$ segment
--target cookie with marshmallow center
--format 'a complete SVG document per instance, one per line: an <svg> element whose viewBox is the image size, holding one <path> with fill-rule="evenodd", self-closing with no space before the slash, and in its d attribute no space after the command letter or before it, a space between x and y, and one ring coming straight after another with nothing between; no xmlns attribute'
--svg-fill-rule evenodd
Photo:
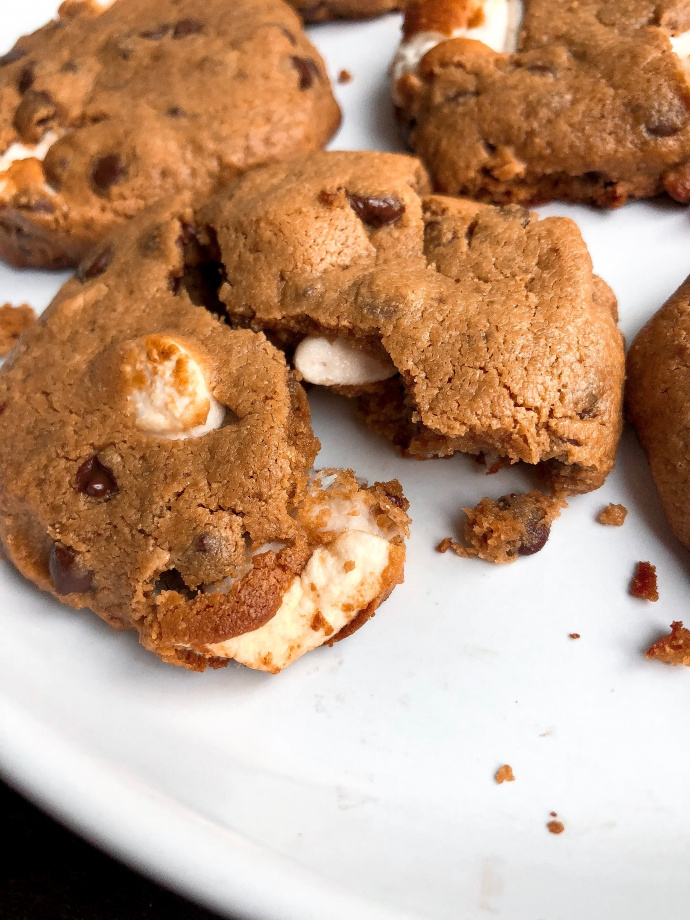
<svg viewBox="0 0 690 920"><path fill-rule="evenodd" d="M404 453L419 458L447 456L459 451L539 466L557 490L574 493L600 487L613 465L622 424L621 410L624 369L623 340L616 323L616 300L609 287L593 273L590 256L576 224L563 217L543 219L517 206L502 208L429 194L428 178L419 160L401 155L369 153L322 153L301 162L257 170L217 196L198 217L214 241L224 270L218 294L234 326L261 330L288 353L302 379L356 397L368 423Z"/></svg>
<svg viewBox="0 0 690 920"><path fill-rule="evenodd" d="M411 0L406 9L403 39L392 66L392 93L401 122L409 128L411 146L427 165L437 191L500 204L532 204L557 199L616 207L633 198L645 198L667 193L679 202L690 202L690 8L681 0L578 0Z"/></svg>
<svg viewBox="0 0 690 920"><path fill-rule="evenodd" d="M258 165L307 154L324 146L338 127L341 118L322 59L305 34L297 14L280 0L69 0L61 5L58 17L33 34L21 37L13 49L0 57L0 256L15 266L53 268L73 267L113 228L163 196L188 189L202 196Z"/></svg>
<svg viewBox="0 0 690 920"><path fill-rule="evenodd" d="M165 661L199 671L235 661L275 674L315 647L341 639L361 626L402 579L408 528L407 503L397 481L366 487L351 471L312 471L319 445L311 430L307 396L282 355L261 333L231 329L222 319L213 279L219 277L213 253L199 244L193 211L185 201L173 200L139 216L102 244L61 291L41 319L29 329L0 372L0 537L6 553L26 577L74 608L90 607L114 628L136 630L143 645Z"/></svg>

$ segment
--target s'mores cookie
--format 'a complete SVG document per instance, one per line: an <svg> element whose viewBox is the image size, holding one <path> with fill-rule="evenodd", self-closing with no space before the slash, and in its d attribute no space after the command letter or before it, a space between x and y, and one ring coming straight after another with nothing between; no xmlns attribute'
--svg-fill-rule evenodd
<svg viewBox="0 0 690 920"><path fill-rule="evenodd" d="M340 114L321 58L304 33L298 16L281 0L69 0L60 7L59 17L23 39L0 58L0 256L14 265L53 268L74 266L110 229L164 195L185 189L202 195L258 165L305 154L324 146L339 125Z"/></svg>
<svg viewBox="0 0 690 920"><path fill-rule="evenodd" d="M690 549L690 277L648 322L634 340L628 354L626 400L627 414L647 455L655 483L667 518L673 532L683 545Z"/></svg>
<svg viewBox="0 0 690 920"><path fill-rule="evenodd" d="M536 203L555 198L615 207L632 198L650 197L665 192L680 202L690 201L690 7L681 0L577 0L413 0L407 7L403 40L392 68L394 100L402 120L410 129L411 146L429 168L436 190L497 203Z"/></svg>
<svg viewBox="0 0 690 920"><path fill-rule="evenodd" d="M260 333L232 330L215 315L211 279L195 246L194 215L187 204L175 200L137 217L102 245L63 288L44 316L27 331L0 373L0 537L7 555L28 578L75 608L90 607L115 629L136 629L144 646L166 661L198 671L236 661L274 674L313 648L345 637L361 626L402 579L408 528L407 503L397 481L366 486L349 471L311 471L318 450L305 393L279 351Z"/></svg>
<svg viewBox="0 0 690 920"><path fill-rule="evenodd" d="M612 468L621 428L624 367L623 340L616 324L616 299L606 284L593 273L591 259L576 224L563 217L543 219L519 207L500 208L428 194L428 179L418 159L398 155L369 153L328 153L257 171L216 196L200 213L199 223L216 248L223 269L218 296L234 325L263 331L289 354L301 379L355 396L368 423L406 454L420 458L447 456L459 451L540 466L556 490L567 494L599 488Z"/></svg>

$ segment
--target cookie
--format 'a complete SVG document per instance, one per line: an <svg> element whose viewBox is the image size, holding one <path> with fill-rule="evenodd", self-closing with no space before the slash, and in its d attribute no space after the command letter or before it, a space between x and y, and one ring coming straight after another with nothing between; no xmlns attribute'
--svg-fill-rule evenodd
<svg viewBox="0 0 690 920"><path fill-rule="evenodd" d="M322 60L304 34L298 16L280 0L118 0L102 5L90 0L70 0L60 7L60 17L25 38L0 59L0 257L17 266L57 268L75 266L111 229L166 194L187 189L200 196L261 164L306 154L325 145L338 126L341 117Z"/></svg>
<svg viewBox="0 0 690 920"><path fill-rule="evenodd" d="M376 16L403 8L405 0L315 0L287 0L301 15L305 22L310 23L322 22L334 19L358 19Z"/></svg>
<svg viewBox="0 0 690 920"><path fill-rule="evenodd" d="M393 65L393 94L401 119L410 129L411 146L431 171L436 190L491 202L532 204L556 198L617 208L630 198L645 198L666 192L680 202L690 202L690 8L681 0L526 0L413 0L407 7L403 41Z"/></svg>
<svg viewBox="0 0 690 920"><path fill-rule="evenodd" d="M397 481L365 488L350 471L310 472L319 445L311 430L307 398L281 353L260 333L230 329L214 312L208 289L212 271L200 268L192 211L182 201L171 201L135 219L106 241L61 291L42 318L28 330L0 373L0 537L8 556L27 578L75 608L90 607L115 629L136 629L144 646L164 660L196 670L221 666L231 659L275 674L311 648L345 637L363 624L402 578L408 522L407 503Z"/></svg>
<svg viewBox="0 0 690 920"><path fill-rule="evenodd" d="M690 355L687 350L690 339L690 277L649 321L634 340L628 354L626 400L627 414L646 453L665 514L673 532L683 545L690 549Z"/></svg>
<svg viewBox="0 0 690 920"><path fill-rule="evenodd" d="M447 456L459 451L539 465L554 488L571 494L598 488L612 468L620 432L624 368L623 341L615 321L616 301L609 287L592 272L591 259L576 225L565 217L543 219L517 206L501 208L427 194L429 181L418 159L398 155L369 153L321 153L300 162L258 170L222 192L200 213L200 223L210 229L224 267L219 296L234 325L263 331L289 354L302 379L356 396L367 422L407 455L421 458Z"/></svg>

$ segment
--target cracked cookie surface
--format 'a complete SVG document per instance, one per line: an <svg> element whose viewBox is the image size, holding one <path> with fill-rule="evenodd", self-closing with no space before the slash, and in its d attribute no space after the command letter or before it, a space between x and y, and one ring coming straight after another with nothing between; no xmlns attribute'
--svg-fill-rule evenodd
<svg viewBox="0 0 690 920"><path fill-rule="evenodd" d="M394 65L393 93L402 121L410 127L412 147L428 166L438 191L499 203L531 204L556 198L616 208L630 198L650 197L666 192L680 202L690 201L690 87L688 82L690 45L690 7L682 0L536 0L414 0L407 9L404 39Z"/></svg>
<svg viewBox="0 0 690 920"><path fill-rule="evenodd" d="M690 277L678 289L637 335L630 348L627 361L628 377L626 389L626 406L628 416L646 453L663 508L673 532L683 545L690 549Z"/></svg>
<svg viewBox="0 0 690 920"><path fill-rule="evenodd" d="M15 265L52 268L73 266L115 225L167 194L188 189L202 196L257 165L303 155L324 146L339 125L340 115L322 60L304 33L298 17L282 0L116 0L105 8L90 0L73 0L62 5L59 18L24 38L0 59L0 256Z"/></svg>
<svg viewBox="0 0 690 920"><path fill-rule="evenodd" d="M357 398L367 421L406 454L422 458L465 452L540 465L556 489L572 493L599 487L612 467L620 433L624 362L622 337L616 325L616 297L593 272L590 258L576 224L565 218L540 219L519 207L500 208L428 194L428 178L417 159L390 154L325 153L301 162L256 171L216 197L200 214L200 224L210 228L225 269L219 295L233 324L261 330L287 351L304 380L328 384Z"/></svg>
<svg viewBox="0 0 690 920"><path fill-rule="evenodd" d="M172 200L136 218L93 253L37 323L29 328L0 373L0 537L10 559L30 580L74 607L90 607L115 628L137 630L144 645L164 660L197 670L234 660L275 673L315 646L344 637L364 623L402 578L408 522L407 503L397 482L364 487L349 471L310 472L317 450L305 393L279 352L262 335L246 330L234 331L196 299L209 279L199 270L192 210L183 200Z"/></svg>

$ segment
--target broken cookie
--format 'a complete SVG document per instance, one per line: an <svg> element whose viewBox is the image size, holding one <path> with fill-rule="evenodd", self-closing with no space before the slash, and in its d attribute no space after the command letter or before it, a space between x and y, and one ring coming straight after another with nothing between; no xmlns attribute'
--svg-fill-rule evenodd
<svg viewBox="0 0 690 920"><path fill-rule="evenodd" d="M339 125L340 116L322 60L305 35L298 17L282 0L119 0L109 3L70 0L60 7L59 17L21 40L0 59L0 256L14 265L53 268L74 266L113 227L166 194L182 190L204 194L261 164L303 155L324 146Z"/></svg>
<svg viewBox="0 0 690 920"><path fill-rule="evenodd" d="M407 6L402 42L392 67L393 95L401 119L410 129L411 145L430 170L436 190L497 203L536 203L556 198L616 208L630 198L650 197L666 192L680 202L690 201L690 8L680 0L582 0L572 3L535 0L413 0Z"/></svg>
<svg viewBox="0 0 690 920"><path fill-rule="evenodd" d="M205 276L199 265L193 212L183 200L172 200L138 217L101 245L23 338L0 373L0 536L8 556L29 579L75 608L90 607L113 627L138 631L142 644L166 661L199 671L235 660L274 674L316 646L339 640L361 626L402 579L408 528L407 503L397 481L366 487L349 471L310 472L317 452L305 393L279 351L260 333L231 329L199 301Z"/></svg>
<svg viewBox="0 0 690 920"><path fill-rule="evenodd" d="M325 153L300 162L258 170L215 197L198 218L223 267L217 294L233 325L263 331L290 356L302 379L355 397L369 425L390 439L402 453L422 459L463 452L540 466L550 487L562 493L585 492L600 486L612 468L622 423L623 341L616 324L616 300L608 286L592 272L591 260L576 224L562 217L542 219L520 207L498 208L428 194L428 179L418 160L398 155L370 153Z"/></svg>

